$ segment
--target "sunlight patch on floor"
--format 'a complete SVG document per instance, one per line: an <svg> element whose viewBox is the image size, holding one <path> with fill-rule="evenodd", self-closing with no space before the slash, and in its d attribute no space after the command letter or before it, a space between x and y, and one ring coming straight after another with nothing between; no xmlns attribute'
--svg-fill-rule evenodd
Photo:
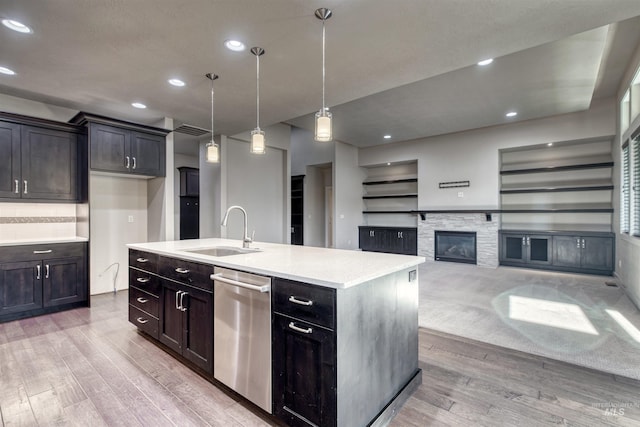
<svg viewBox="0 0 640 427"><path fill-rule="evenodd" d="M511 319L569 330L594 335L600 335L583 311L579 305L513 295L509 295L509 318Z"/></svg>
<svg viewBox="0 0 640 427"><path fill-rule="evenodd" d="M637 342L640 343L640 332L626 317L616 310L606 309L605 311L626 331L629 336Z"/></svg>

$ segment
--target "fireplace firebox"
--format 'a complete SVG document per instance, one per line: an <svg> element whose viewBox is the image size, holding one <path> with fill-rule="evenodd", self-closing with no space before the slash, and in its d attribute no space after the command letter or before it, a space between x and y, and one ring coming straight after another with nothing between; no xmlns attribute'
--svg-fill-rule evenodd
<svg viewBox="0 0 640 427"><path fill-rule="evenodd" d="M444 261L464 263L477 264L477 255L476 232L442 231L435 230L435 261Z"/></svg>

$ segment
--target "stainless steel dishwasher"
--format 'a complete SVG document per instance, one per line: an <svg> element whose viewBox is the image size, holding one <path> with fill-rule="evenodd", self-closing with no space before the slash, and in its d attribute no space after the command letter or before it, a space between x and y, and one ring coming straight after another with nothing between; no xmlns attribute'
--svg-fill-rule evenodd
<svg viewBox="0 0 640 427"><path fill-rule="evenodd" d="M214 377L221 382L260 407L272 414L271 341L271 278L219 267L215 267L214 274L210 276L214 281Z"/></svg>

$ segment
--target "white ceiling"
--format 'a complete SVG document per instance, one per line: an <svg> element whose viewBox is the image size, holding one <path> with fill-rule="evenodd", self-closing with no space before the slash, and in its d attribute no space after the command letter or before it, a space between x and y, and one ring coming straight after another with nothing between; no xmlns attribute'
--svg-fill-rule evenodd
<svg viewBox="0 0 640 427"><path fill-rule="evenodd" d="M592 100L614 96L631 55L640 40L639 18L611 25L640 15L640 0L171 0L104 0L100 2L70 0L0 1L0 17L19 20L33 28L33 34L23 35L0 26L0 64L18 72L15 76L0 75L0 92L132 121L154 124L164 117L203 128L210 128L210 82L203 76L210 71L220 75L216 83L215 132L231 135L255 128L255 57L247 51L238 54L223 48L224 39L235 38L267 50L261 58L261 128L280 121L311 129L311 116L321 105L321 22L313 15L317 7L330 7L334 15L327 22L327 103L335 117L334 138L361 147L588 109ZM179 77L188 84L182 89L166 84L170 77ZM481 68L473 64L488 57L496 57L494 64ZM146 103L148 110L137 110L129 105L135 100ZM511 109L520 113L512 120L503 115ZM381 139L386 133L393 135L391 141Z"/></svg>

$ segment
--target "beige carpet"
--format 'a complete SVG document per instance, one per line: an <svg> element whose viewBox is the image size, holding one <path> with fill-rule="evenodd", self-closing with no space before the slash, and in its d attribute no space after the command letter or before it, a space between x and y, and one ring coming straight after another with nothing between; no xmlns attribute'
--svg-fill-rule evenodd
<svg viewBox="0 0 640 427"><path fill-rule="evenodd" d="M606 286L606 282L615 282L612 277L572 274L505 267L493 269L464 264L443 262L428 262L420 266L420 298L419 321L420 326L587 367L640 380L640 312L619 287Z"/></svg>

